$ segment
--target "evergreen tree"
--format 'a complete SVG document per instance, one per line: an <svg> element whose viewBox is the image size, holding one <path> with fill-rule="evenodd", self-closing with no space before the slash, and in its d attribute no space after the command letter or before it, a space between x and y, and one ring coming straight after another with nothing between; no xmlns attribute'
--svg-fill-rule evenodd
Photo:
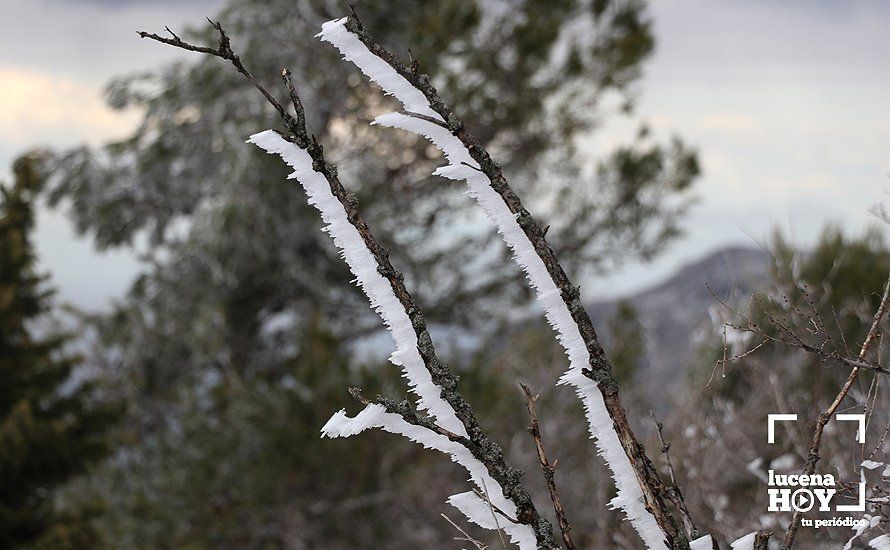
<svg viewBox="0 0 890 550"><path fill-rule="evenodd" d="M37 273L35 255L29 239L34 223L33 204L42 180L32 157L22 157L14 165L15 181L11 188L1 185L2 201L0 208L0 547L8 548L31 545L56 548L79 547L95 544L95 537L84 518L83 510L59 512L54 504L55 489L82 472L107 451L105 430L114 416L112 407L93 404L91 385L74 381L72 374L77 365L76 357L63 351L68 339L64 336L40 336L34 326L48 311L52 292L45 287L46 277Z"/></svg>

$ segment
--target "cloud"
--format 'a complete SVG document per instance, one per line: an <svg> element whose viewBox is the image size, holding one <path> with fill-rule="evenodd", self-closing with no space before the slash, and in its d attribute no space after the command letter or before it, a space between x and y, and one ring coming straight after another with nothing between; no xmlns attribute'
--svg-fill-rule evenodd
<svg viewBox="0 0 890 550"><path fill-rule="evenodd" d="M702 129L707 130L721 131L738 135L757 135L764 131L765 126L761 120L754 116L746 113L724 112L716 112L701 116L698 120L698 124Z"/></svg>
<svg viewBox="0 0 890 550"><path fill-rule="evenodd" d="M61 0L1 0L3 15L0 19L0 66L33 67L54 74L67 74L81 82L89 82L98 88L112 76L148 70L175 59L194 58L190 53L149 43L136 36L136 29L162 30L166 24L177 31L193 25L203 25L205 16L215 17L225 0L205 0L186 2L159 1Z"/></svg>
<svg viewBox="0 0 890 550"><path fill-rule="evenodd" d="M84 142L97 145L109 139L121 137L134 128L140 114L135 111L116 112L106 107L99 92L93 87L66 76L41 72L35 69L0 65L0 81L3 85L0 89L0 149L7 151L22 150L37 145L68 146Z"/></svg>
<svg viewBox="0 0 890 550"><path fill-rule="evenodd" d="M37 145L47 145L60 148L86 143L97 145L126 134L133 129L139 118L139 112L115 112L105 106L97 88L66 76L13 66L0 66L0 149L0 180L8 179L10 164L15 155ZM41 268L53 274L53 281L61 290L61 299L81 307L94 308L106 303L109 298L123 294L138 266L134 256L125 250L97 255L93 250L91 242L77 237L61 212L53 212L40 208L38 212L38 224L34 238L39 254Z"/></svg>

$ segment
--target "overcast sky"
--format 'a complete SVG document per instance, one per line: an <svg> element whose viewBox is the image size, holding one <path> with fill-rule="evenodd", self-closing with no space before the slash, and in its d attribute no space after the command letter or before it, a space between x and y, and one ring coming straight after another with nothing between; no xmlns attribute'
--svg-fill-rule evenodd
<svg viewBox="0 0 890 550"><path fill-rule="evenodd" d="M776 226L802 245L812 242L825 222L834 221L857 232L874 219L867 210L878 202L887 201L890 188L890 73L890 5L877 1L735 0L675 0L652 5L658 44L640 87L639 113L661 138L676 133L699 149L705 175L698 181L698 202L684 223L686 235L653 264L631 266L585 289L599 296L634 290L659 280L678 266L726 245L763 243ZM196 23L219 10L222 0L177 1L173 0L0 0L4 17L0 18L0 170L5 179L14 154L38 143L61 147L87 142L94 145L125 133L135 125L139 115L114 113L103 107L101 86L112 76L159 67L182 53L140 40L133 31ZM64 300L93 309L124 292L138 265L127 252L96 255L89 242L76 239L63 215L44 211L40 213L37 241L43 267L50 270ZM599 155L630 135L631 127L611 123L590 143L591 153Z"/></svg>

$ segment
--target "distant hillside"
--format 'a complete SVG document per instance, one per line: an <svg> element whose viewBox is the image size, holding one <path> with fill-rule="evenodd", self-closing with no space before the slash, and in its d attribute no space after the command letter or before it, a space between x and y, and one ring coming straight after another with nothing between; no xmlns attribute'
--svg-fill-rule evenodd
<svg viewBox="0 0 890 550"><path fill-rule="evenodd" d="M587 309L608 354L610 347L609 320L613 316L619 301L629 302L638 313L646 334L646 360L639 370L633 388L655 412L663 412L672 390L684 383L697 345L697 337L710 322L709 312L719 307L706 288L707 282L720 299L737 302L768 282L770 261L767 253L758 249L735 247L718 251L685 266L661 283L639 293L619 300L596 301L588 304ZM544 321L538 314L528 320L501 327L492 340L478 333L469 334L451 327L436 326L436 335L450 362L467 363L484 345L490 353L510 344L510 337L518 335L530 324L544 326ZM382 361L391 351L392 341L386 333L380 332L355 345L355 357L375 357Z"/></svg>
<svg viewBox="0 0 890 550"><path fill-rule="evenodd" d="M766 283L769 276L769 255L763 250L736 247L721 250L686 266L660 284L626 299L637 310L646 333L647 363L638 375L637 386L654 410L662 410L672 390L684 382L689 364L695 351L695 334L709 322L709 312L717 304L706 288L706 282L722 300L737 300L745 297ZM593 302L587 306L608 353L609 335L607 329L609 320L614 313L618 300Z"/></svg>

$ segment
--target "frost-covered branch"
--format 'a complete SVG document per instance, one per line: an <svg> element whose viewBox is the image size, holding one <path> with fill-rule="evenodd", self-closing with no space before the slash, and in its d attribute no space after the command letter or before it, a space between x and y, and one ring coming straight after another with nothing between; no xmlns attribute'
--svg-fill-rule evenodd
<svg viewBox="0 0 890 550"><path fill-rule="evenodd" d="M403 420L409 424L423 428L445 437L455 443L466 446L470 444L468 438L448 430L438 425L430 418L419 415L411 406L407 398L401 402L397 402L393 399L382 396L378 396L373 402L364 397L361 389L357 387L349 387L348 392L354 400L366 407L373 405L377 405L384 408L387 413L399 416Z"/></svg>
<svg viewBox="0 0 890 550"><path fill-rule="evenodd" d="M377 427L446 453L467 469L473 481L507 517L516 516L502 527L521 548L559 548L550 523L539 515L528 492L520 482L521 472L506 463L502 450L480 427L470 406L458 391L458 377L438 358L421 310L406 287L401 273L391 264L387 252L377 241L368 225L359 213L355 196L347 192L338 178L336 167L326 161L322 146L307 132L299 98L286 70L281 72L299 118L291 116L239 61L220 23L211 23L221 36L216 49L186 43L171 32L172 39L140 31L140 36L187 50L216 56L231 62L240 73L257 87L280 114L288 134L268 130L252 136L250 141L270 153L280 155L295 171L288 177L297 180L307 192L309 202L319 210L334 241L356 278L356 282L368 296L374 309L381 315L397 347L390 360L401 367L412 391L418 395L418 407L432 416L434 424L408 421L420 419L382 403L370 403L355 417L349 418L343 410L334 415L323 428L323 434L333 437L353 435L372 427ZM501 527L497 521L490 521L490 506L471 492L450 497L449 501L480 526L496 529ZM451 434L446 436L432 425Z"/></svg>
<svg viewBox="0 0 890 550"><path fill-rule="evenodd" d="M499 166L440 97L427 75L420 73L416 62L407 67L374 40L355 16L325 23L319 36L337 47L346 59L356 64L368 77L401 102L409 114L391 113L378 117L373 123L406 130L425 136L444 152L450 164L437 170L435 174L466 181L473 196L496 226L535 289L548 321L554 328L569 359L570 368L560 381L574 386L585 407L590 431L615 478L618 494L611 504L623 509L647 546L660 549L665 543L674 548L688 548L689 542L666 506L664 485L642 445L633 433L619 398L618 384L580 297L580 289L571 283L545 238L545 232L527 210L507 182Z"/></svg>

